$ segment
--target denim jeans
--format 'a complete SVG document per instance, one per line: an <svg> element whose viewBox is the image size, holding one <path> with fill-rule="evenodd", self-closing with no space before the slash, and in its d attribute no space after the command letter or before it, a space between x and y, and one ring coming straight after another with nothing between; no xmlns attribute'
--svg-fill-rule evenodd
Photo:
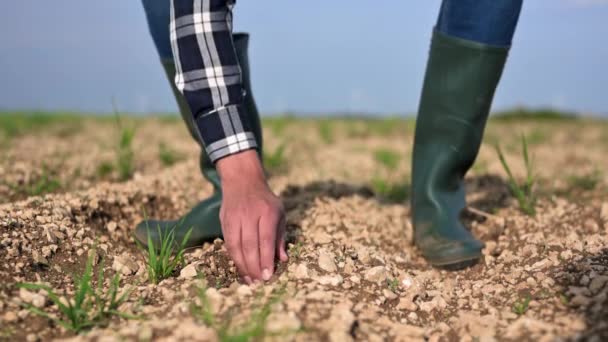
<svg viewBox="0 0 608 342"><path fill-rule="evenodd" d="M445 34L490 45L501 46L510 46L522 6L523 0L443 0L437 22L436 29ZM161 59L172 59L171 45L169 36L170 0L142 0L151 34Z"/></svg>
<svg viewBox="0 0 608 342"><path fill-rule="evenodd" d="M155 45L161 59L173 59L171 47L169 27L170 21L170 0L141 0L145 11L150 32Z"/></svg>
<svg viewBox="0 0 608 342"><path fill-rule="evenodd" d="M507 47L511 45L512 40L522 6L523 0L443 0L436 27L437 30L447 35L477 42L489 45Z"/></svg>

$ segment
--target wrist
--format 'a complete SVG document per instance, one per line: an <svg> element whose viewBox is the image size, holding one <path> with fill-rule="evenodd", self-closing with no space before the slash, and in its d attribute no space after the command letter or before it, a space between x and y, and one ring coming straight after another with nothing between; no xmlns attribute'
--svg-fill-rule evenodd
<svg viewBox="0 0 608 342"><path fill-rule="evenodd" d="M260 159L256 150L251 149L224 157L216 162L216 168L223 184L243 183L260 182L266 182L264 171Z"/></svg>

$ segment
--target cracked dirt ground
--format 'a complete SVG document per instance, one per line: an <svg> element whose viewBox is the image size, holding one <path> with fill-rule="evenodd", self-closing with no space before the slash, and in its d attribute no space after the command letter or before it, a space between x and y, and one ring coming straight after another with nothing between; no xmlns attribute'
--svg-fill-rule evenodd
<svg viewBox="0 0 608 342"><path fill-rule="evenodd" d="M287 212L291 259L268 284L249 287L239 283L220 239L187 252L185 266L172 277L155 286L148 283L144 258L131 239L132 228L145 215L172 219L212 191L198 173L196 146L176 119L134 119L137 128L134 142L135 176L121 183L114 174L99 175L98 164L114 157L115 129L111 121L87 119L69 131L53 129L25 132L6 141L1 145L0 189L0 340L188 340L217 341L217 331L199 320L190 310L198 287L204 286L215 316L238 325L250 319L252 310L276 289L284 290L265 321L266 340L287 341L379 341L383 340L478 341L503 341L605 340L608 336L608 207L606 167L608 163L608 123L591 120L491 120L478 161L467 177L469 209L463 216L468 227L486 243L483 260L472 268L456 272L430 268L411 244L412 230L407 195L413 128L412 121L328 120L274 119L265 121L266 147L271 155L282 145L285 152L271 171L271 186L284 200ZM42 292L20 290L15 285L20 282L43 282L67 295L73 291L71 275L82 271L87 255L95 242L108 274L122 273L121 289L134 289L120 309L140 319L118 318L77 336L24 309L25 302L57 315L57 308ZM499 142L517 178L525 175L518 142L521 132L527 135L537 177L537 213L533 218L520 212L492 144ZM32 196L27 186L40 178L43 166L58 184L49 195ZM159 161L158 151L161 141L182 157L168 167Z"/></svg>

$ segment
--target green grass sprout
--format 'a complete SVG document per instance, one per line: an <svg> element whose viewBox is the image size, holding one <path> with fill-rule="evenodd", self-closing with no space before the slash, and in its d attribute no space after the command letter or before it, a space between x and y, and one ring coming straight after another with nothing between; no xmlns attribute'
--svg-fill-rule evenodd
<svg viewBox="0 0 608 342"><path fill-rule="evenodd" d="M163 232L159 226L157 226L160 245L156 246L149 232L149 227L147 227L148 231L148 248L140 247L146 254L146 259L149 276L151 282L156 284L172 275L184 262L184 258L185 246L188 241L194 227L189 229L181 242L177 243L175 236L175 231L178 226L168 231Z"/></svg>
<svg viewBox="0 0 608 342"><path fill-rule="evenodd" d="M111 279L108 291L104 291L103 287L105 280L103 268L103 261L100 265L97 276L97 288L93 287L93 277L94 273L93 260L95 253L91 253L86 263L84 271L81 276L74 276L74 296L69 299L63 299L49 286L41 284L23 283L18 284L19 288L34 291L45 291L48 297L57 307L62 318L55 317L47 312L30 304L24 304L25 308L34 314L44 317L72 332L79 333L96 326L104 326L112 316L118 316L129 319L137 318L119 311L119 307L127 300L131 293L131 289L125 290L119 297L120 285L120 277L118 273Z"/></svg>
<svg viewBox="0 0 608 342"><path fill-rule="evenodd" d="M495 146L498 156L503 167L509 178L508 181L509 189L515 197L518 202L520 208L526 215L533 216L536 212L535 208L536 202L536 197L534 193L534 187L536 180L533 169L533 166L528 151L528 145L525 136L522 134L522 153L525 165L526 173L526 178L522 184L518 183L513 174L499 145L497 143Z"/></svg>

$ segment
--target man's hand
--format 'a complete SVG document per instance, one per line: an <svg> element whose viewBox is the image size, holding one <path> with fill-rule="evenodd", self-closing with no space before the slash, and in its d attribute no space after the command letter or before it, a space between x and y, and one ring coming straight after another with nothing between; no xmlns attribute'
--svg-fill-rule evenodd
<svg viewBox="0 0 608 342"><path fill-rule="evenodd" d="M221 178L223 199L220 214L223 235L227 249L240 274L247 283L251 283L256 280L268 280L274 272L274 260L277 255L281 261L287 261L288 257L285 248L285 219L283 207L279 198L273 194L267 184L262 166L256 151L252 149L223 158L218 161L216 166Z"/></svg>

